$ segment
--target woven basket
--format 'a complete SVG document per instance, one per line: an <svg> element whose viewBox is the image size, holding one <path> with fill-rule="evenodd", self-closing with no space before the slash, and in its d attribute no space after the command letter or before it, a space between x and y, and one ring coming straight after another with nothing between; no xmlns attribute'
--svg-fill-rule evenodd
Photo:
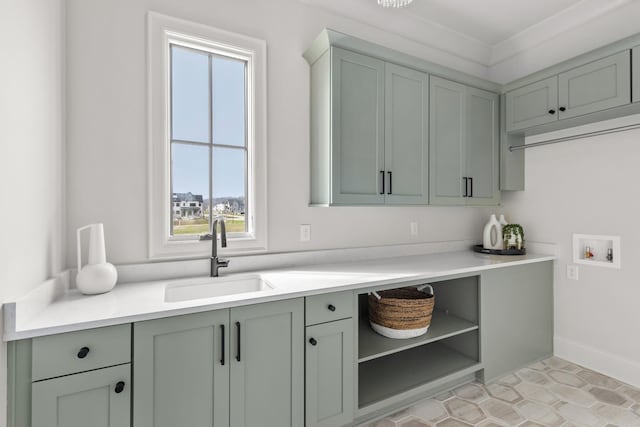
<svg viewBox="0 0 640 427"><path fill-rule="evenodd" d="M429 284L423 288L429 288L430 294L415 288L402 288L370 293L368 298L369 320L373 329L382 335L391 338L412 338L426 333L431 321L435 298L433 293L433 289Z"/></svg>

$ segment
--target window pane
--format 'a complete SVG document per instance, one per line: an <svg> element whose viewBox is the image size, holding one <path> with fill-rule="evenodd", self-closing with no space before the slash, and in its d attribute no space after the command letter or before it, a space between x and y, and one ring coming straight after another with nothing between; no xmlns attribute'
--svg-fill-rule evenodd
<svg viewBox="0 0 640 427"><path fill-rule="evenodd" d="M246 211L246 196L245 192L246 184L246 172L245 149L239 149L214 147L213 160L213 213L219 215L224 215L228 232L242 232L246 231L245 211Z"/></svg>
<svg viewBox="0 0 640 427"><path fill-rule="evenodd" d="M193 145L172 143L172 191L173 235L200 234L209 233L208 214L209 182L209 147Z"/></svg>
<svg viewBox="0 0 640 427"><path fill-rule="evenodd" d="M213 83L213 142L218 144L244 146L246 129L245 120L245 62L228 58L214 56L212 61Z"/></svg>
<svg viewBox="0 0 640 427"><path fill-rule="evenodd" d="M209 65L208 54L198 52L188 49L172 46L171 86L172 90L172 139L202 142L209 142Z"/></svg>

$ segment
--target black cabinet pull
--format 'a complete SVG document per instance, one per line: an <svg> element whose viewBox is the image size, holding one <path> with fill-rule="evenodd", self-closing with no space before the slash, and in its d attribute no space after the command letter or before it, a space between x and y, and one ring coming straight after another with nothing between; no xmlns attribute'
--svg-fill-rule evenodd
<svg viewBox="0 0 640 427"><path fill-rule="evenodd" d="M225 325L220 325L221 335L221 358L220 362L223 367L225 364Z"/></svg>
<svg viewBox="0 0 640 427"><path fill-rule="evenodd" d="M237 336L237 350L236 359L239 363L241 360L241 326L240 322L236 322Z"/></svg>
<svg viewBox="0 0 640 427"><path fill-rule="evenodd" d="M82 347L77 354L77 356L79 359L83 359L87 356L90 351L90 349L89 348L85 346L86 347Z"/></svg>
<svg viewBox="0 0 640 427"><path fill-rule="evenodd" d="M470 192L468 197L473 197L473 177L469 177L468 180L469 178L470 186Z"/></svg>
<svg viewBox="0 0 640 427"><path fill-rule="evenodd" d="M556 113L555 109L551 109L547 112L552 115Z"/></svg>
<svg viewBox="0 0 640 427"><path fill-rule="evenodd" d="M115 387L115 393L119 394L120 393L124 390L125 384L123 381L121 381L117 383Z"/></svg>
<svg viewBox="0 0 640 427"><path fill-rule="evenodd" d="M464 192L463 197L468 197L468 179L467 177L463 177L464 187Z"/></svg>
<svg viewBox="0 0 640 427"><path fill-rule="evenodd" d="M309 339L309 343L314 346L318 345L317 344L317 340L312 337L312 338Z"/></svg>
<svg viewBox="0 0 640 427"><path fill-rule="evenodd" d="M336 311L336 307L334 305L330 304L327 307L328 310L334 312Z"/></svg>
<svg viewBox="0 0 640 427"><path fill-rule="evenodd" d="M563 106L559 108L559 111L563 112L566 111L566 107Z"/></svg>
<svg viewBox="0 0 640 427"><path fill-rule="evenodd" d="M392 194L392 172L390 171L388 171L389 185L389 189L387 194Z"/></svg>
<svg viewBox="0 0 640 427"><path fill-rule="evenodd" d="M381 185L381 191L379 194L383 195L385 192L385 178L384 173L386 173L382 170L380 171Z"/></svg>

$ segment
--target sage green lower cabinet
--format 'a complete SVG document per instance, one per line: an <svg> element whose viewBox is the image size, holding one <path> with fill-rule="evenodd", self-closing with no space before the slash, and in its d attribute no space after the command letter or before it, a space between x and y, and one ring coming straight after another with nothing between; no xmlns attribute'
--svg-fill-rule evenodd
<svg viewBox="0 0 640 427"><path fill-rule="evenodd" d="M295 299L134 323L134 426L139 427L173 427L185 425L192 427L297 427L303 425L304 411L303 388L304 374L303 338L304 334L303 299Z"/></svg>
<svg viewBox="0 0 640 427"><path fill-rule="evenodd" d="M346 425L352 422L354 417L354 362L353 319L347 319L310 326L306 328L306 362L305 366L306 390L306 427L334 427Z"/></svg>
<svg viewBox="0 0 640 427"><path fill-rule="evenodd" d="M130 404L131 398L130 363L112 367L36 382L32 386L32 427L130 427Z"/></svg>
<svg viewBox="0 0 640 427"><path fill-rule="evenodd" d="M640 46L638 46L633 48L632 53L632 102L640 102Z"/></svg>
<svg viewBox="0 0 640 427"><path fill-rule="evenodd" d="M231 309L232 342L231 346L232 358L230 366L230 415L231 427L298 427L304 424L304 304L303 299L292 299Z"/></svg>
<svg viewBox="0 0 640 427"><path fill-rule="evenodd" d="M187 424L191 427L229 426L229 327L229 309L139 322L134 324L134 426L139 427L175 427Z"/></svg>
<svg viewBox="0 0 640 427"><path fill-rule="evenodd" d="M481 339L481 355L484 368L484 381L488 382L500 376L553 354L553 262L549 261L488 270L481 274L481 317L480 321Z"/></svg>

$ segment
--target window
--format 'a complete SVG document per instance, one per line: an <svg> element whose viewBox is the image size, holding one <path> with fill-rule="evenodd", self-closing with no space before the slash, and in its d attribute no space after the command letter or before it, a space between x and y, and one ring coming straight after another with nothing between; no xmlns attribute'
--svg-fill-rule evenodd
<svg viewBox="0 0 640 427"><path fill-rule="evenodd" d="M199 235L208 233L213 219L220 216L225 218L229 246L224 252L228 254L261 251L266 250L266 47L263 41L149 12L148 74L149 81L149 258L167 258L200 256L208 254L211 245L199 240Z"/></svg>

